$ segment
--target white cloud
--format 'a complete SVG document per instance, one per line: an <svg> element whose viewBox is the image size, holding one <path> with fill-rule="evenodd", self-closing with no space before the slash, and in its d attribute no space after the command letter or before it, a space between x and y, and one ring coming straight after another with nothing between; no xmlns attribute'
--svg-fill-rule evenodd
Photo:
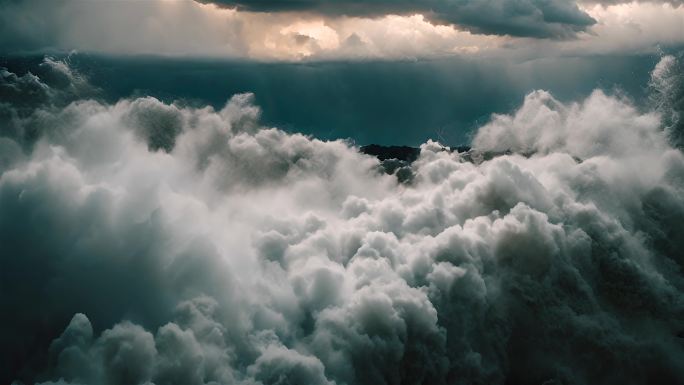
<svg viewBox="0 0 684 385"><path fill-rule="evenodd" d="M7 285L0 296L4 309L15 316L2 321L3 350L16 353L40 327L49 338L47 367L29 368L55 383L302 383L335 384L504 382L506 378L525 382L638 383L681 378L682 287L681 233L684 216L684 154L670 145L655 113L641 112L627 101L597 91L583 102L567 105L538 90L511 116L497 116L480 130L474 141L476 151L514 151L476 164L429 141L412 167L417 177L409 187L378 171L378 162L341 141L326 142L261 126L250 95L236 95L220 110L169 105L150 98L123 100L111 106L88 100L73 103L62 110L45 104L17 115L20 127L1 143L26 149L4 164L0 180L0 239L5 250L1 259ZM20 367L40 352L34 350L14 357ZM40 127L38 138L21 134L29 127Z"/></svg>

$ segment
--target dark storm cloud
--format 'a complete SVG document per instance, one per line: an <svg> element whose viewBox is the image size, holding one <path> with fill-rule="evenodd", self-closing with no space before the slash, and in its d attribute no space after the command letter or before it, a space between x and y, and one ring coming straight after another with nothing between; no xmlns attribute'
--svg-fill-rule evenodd
<svg viewBox="0 0 684 385"><path fill-rule="evenodd" d="M329 15L343 15L369 17L391 14L403 14L420 13L437 22L457 25L478 33L546 38L569 38L593 25L596 21L580 9L575 2L566 0L519 0L513 1L491 0L435 0L413 1L398 0L366 1L352 0L348 1L311 0L259 1L206 0L201 2L216 4L241 10L263 12L302 11L319 13Z"/></svg>
<svg viewBox="0 0 684 385"><path fill-rule="evenodd" d="M378 162L343 141L324 141L263 126L252 94L237 94L220 108L185 106L148 97L123 99L111 104L84 98L61 108L47 96L32 111L13 114L18 130L0 131L0 153L7 158L0 173L0 307L12 317L0 317L0 381L51 384L379 384L565 383L608 384L680 383L683 377L684 241L684 154L669 142L669 101L654 109L638 108L624 98L597 91L577 103L563 103L544 91L535 91L511 114L496 115L476 133L473 151L503 153L488 161L473 163L429 140L412 166L415 176L412 186L399 186L394 178L377 172ZM653 87L665 91L677 58L665 56L653 72ZM4 82L19 87L44 80L15 76L7 69ZM21 136L30 127L41 127L36 138Z"/></svg>

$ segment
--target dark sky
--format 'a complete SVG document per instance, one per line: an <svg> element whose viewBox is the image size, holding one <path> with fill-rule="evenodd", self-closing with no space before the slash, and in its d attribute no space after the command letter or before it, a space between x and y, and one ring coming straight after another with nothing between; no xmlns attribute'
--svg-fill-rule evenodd
<svg viewBox="0 0 684 385"><path fill-rule="evenodd" d="M303 63L264 63L245 61L226 61L195 59L172 59L157 57L113 57L78 54L70 57L70 64L88 77L91 83L103 90L103 97L109 101L131 96L151 95L168 102L179 99L198 107L207 103L219 108L235 93L254 92L257 104L263 109L263 121L267 124L325 139L350 138L359 143L418 145L431 138L455 145L469 142L469 133L487 121L492 113L507 113L519 106L526 94L535 89L545 89L561 100L579 100L598 87L610 93L623 91L629 96L638 100L643 97L650 71L660 57L653 55L623 55L548 58L528 61L467 59L459 58L411 61L362 61ZM43 56L27 58L5 58L0 64L17 73L32 71L39 74L37 66Z"/></svg>

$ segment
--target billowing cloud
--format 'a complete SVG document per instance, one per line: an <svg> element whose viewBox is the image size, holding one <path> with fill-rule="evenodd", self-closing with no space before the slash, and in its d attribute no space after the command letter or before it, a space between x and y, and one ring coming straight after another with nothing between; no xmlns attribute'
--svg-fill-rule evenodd
<svg viewBox="0 0 684 385"><path fill-rule="evenodd" d="M597 91L584 101L565 105L543 91L535 91L513 114L496 116L477 133L470 158L428 141L411 167L416 177L408 186L379 170L379 163L342 140L328 142L263 126L250 94L234 95L222 109L190 107L146 97L106 104L85 97L60 108L48 98L29 110L8 100L1 122L17 128L3 133L0 169L0 307L11 316L0 319L3 382L58 384L212 384L314 384L627 383L678 383L684 377L682 243L684 216L684 154L669 141L663 108L644 111L621 98ZM52 88L40 79L13 76L5 71L2 79L11 86L38 82ZM675 58L665 57L654 73L654 82L673 78L661 75Z"/></svg>
<svg viewBox="0 0 684 385"><path fill-rule="evenodd" d="M680 55L679 61L675 56L664 56L652 71L649 86L651 92L650 97L653 108L661 113L663 117L663 123L671 141L676 145L684 148L684 65Z"/></svg>

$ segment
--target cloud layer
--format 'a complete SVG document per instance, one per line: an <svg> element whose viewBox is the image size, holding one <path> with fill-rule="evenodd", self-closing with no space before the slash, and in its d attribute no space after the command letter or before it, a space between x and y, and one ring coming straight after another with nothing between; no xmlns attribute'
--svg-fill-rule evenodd
<svg viewBox="0 0 684 385"><path fill-rule="evenodd" d="M593 53L642 52L684 44L684 7L675 2L636 2L620 4L590 2L579 4L566 0L533 0L505 1L498 0L418 1L254 1L201 3L191 0L102 1L96 0L4 1L0 10L0 54L78 50L111 54L139 54L175 56L242 58L272 61L433 58L458 55L533 58ZM241 9L221 8L215 4Z"/></svg>
<svg viewBox="0 0 684 385"><path fill-rule="evenodd" d="M65 384L370 384L573 383L681 383L684 378L682 240L684 217L684 155L669 140L662 109L643 111L624 99L597 91L580 103L562 104L545 91L533 91L514 114L494 116L474 138L474 162L433 142L425 143L412 167L416 178L407 186L381 171L378 161L342 141L327 142L262 126L251 94L234 95L221 110L166 104L150 97L126 99L110 105L70 93L74 82L59 83L3 71L0 91L15 93L3 103L0 174L0 307L11 316L0 319L1 372L24 383ZM678 59L666 56L653 74L657 80L662 68ZM46 70L61 71L64 63L47 60Z"/></svg>
<svg viewBox="0 0 684 385"><path fill-rule="evenodd" d="M464 0L454 1L434 0L418 1L396 0L368 1L293 0L277 1L247 0L207 0L207 2L247 11L276 12L288 11L311 12L329 15L359 16L366 17L381 16L389 14L423 14L433 21L457 25L477 33L548 38L563 38L572 37L578 32L585 30L597 21L579 8L575 2L564 0L526 0L511 2L500 0Z"/></svg>

